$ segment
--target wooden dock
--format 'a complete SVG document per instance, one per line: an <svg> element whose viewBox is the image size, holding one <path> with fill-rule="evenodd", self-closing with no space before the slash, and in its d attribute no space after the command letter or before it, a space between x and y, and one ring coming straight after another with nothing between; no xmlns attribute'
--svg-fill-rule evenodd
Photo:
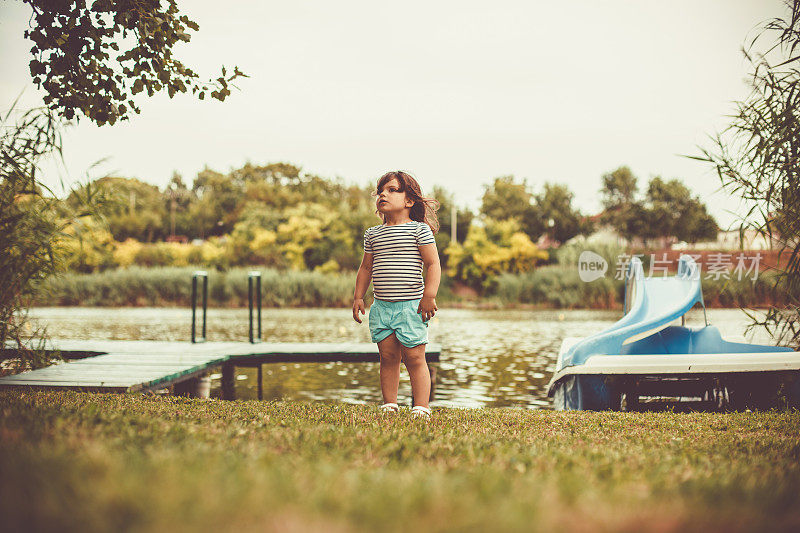
<svg viewBox="0 0 800 533"><path fill-rule="evenodd" d="M146 341L63 341L52 341L48 349L57 350L68 356L72 354L89 355L83 358L40 369L0 378L0 387L27 387L114 392L142 392L174 387L178 390L190 392L199 378L214 369L221 369L223 397L231 400L234 396L235 368L239 366L259 368L258 395L262 398L262 364L273 363L375 362L379 361L377 346L371 343L293 343L205 342L201 343ZM440 346L430 343L425 353L428 363L439 362Z"/></svg>

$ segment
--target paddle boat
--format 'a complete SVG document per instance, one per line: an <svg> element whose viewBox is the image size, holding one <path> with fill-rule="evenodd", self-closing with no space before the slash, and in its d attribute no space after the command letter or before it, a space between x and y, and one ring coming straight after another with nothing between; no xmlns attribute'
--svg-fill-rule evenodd
<svg viewBox="0 0 800 533"><path fill-rule="evenodd" d="M685 405L716 409L766 409L777 405L779 392L788 406L800 406L800 353L785 347L725 341L717 328L708 324L702 292L699 267L689 255L682 255L679 260L677 275L670 277L645 277L641 261L634 256L628 264L626 275L624 317L605 330L585 338L567 338L563 340L554 374L548 386L548 393L556 410L635 410L665 400ZM685 326L685 314L698 305L702 306L705 325L700 327Z"/></svg>

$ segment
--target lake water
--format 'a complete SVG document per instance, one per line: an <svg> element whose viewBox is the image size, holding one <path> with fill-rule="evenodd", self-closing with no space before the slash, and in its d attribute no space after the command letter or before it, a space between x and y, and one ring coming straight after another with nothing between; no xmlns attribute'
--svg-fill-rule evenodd
<svg viewBox="0 0 800 533"><path fill-rule="evenodd" d="M564 337L581 337L604 329L620 317L622 312L585 310L488 310L442 309L430 322L429 341L441 344L442 350L438 371L435 406L458 407L493 407L550 408L545 388L553 373L560 344ZM189 340L192 313L188 309L112 308L61 308L34 308L30 316L45 328L53 339ZM264 399L342 401L356 403L372 403L381 401L377 363L264 364L263 373ZM263 339L272 342L370 342L367 323L355 324L349 309L263 309ZM209 341L247 340L248 313L246 309L209 309L207 337ZM727 340L743 340L749 319L739 309L710 309L708 313L709 322L718 327ZM256 398L257 369L239 368L237 372L237 398ZM400 403L409 403L411 390L404 368L401 374ZM687 325L704 323L701 309L687 315ZM757 331L746 340L768 343L770 339L761 331ZM219 377L212 375L212 394L219 392Z"/></svg>

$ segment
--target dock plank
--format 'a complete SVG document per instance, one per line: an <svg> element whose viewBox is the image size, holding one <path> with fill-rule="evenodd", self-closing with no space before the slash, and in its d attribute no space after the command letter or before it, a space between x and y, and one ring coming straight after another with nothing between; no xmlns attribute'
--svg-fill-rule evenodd
<svg viewBox="0 0 800 533"><path fill-rule="evenodd" d="M193 344L184 342L160 341L144 341L60 340L50 341L49 348L65 352L98 353L88 357L10 376L0 377L0 386L21 386L63 388L80 388L115 391L132 391L166 387L213 368L228 364L239 366L255 366L267 363L352 362L379 361L377 346L372 343L283 343L209 342ZM426 353L429 362L439 361L441 350L438 344L429 344Z"/></svg>
<svg viewBox="0 0 800 533"><path fill-rule="evenodd" d="M115 376L126 377L153 376L157 376L176 373L197 368L194 366L170 366L168 367L138 367L130 369L126 368L98 368L82 371L61 369L48 372L38 372L29 374L30 378L35 377L45 379L52 377L64 376L69 377L83 377L87 378L96 377L111 377ZM16 376L8 376L10 381L19 376L25 376L25 374L21 374ZM29 379L27 376L23 379Z"/></svg>

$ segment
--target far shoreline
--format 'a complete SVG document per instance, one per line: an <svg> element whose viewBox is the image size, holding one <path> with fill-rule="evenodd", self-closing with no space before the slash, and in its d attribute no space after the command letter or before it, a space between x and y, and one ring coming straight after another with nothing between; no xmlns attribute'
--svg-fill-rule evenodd
<svg viewBox="0 0 800 533"><path fill-rule="evenodd" d="M617 305L613 307L560 307L544 304L516 303L506 303L494 301L484 302L438 302L440 310L454 309L465 310L515 310L538 311L623 311L622 305ZM91 305L69 304L47 305L37 301L30 309L67 308L137 309L151 308L156 309L186 309L191 307L180 303L172 302L163 302L158 305L153 305L149 303L132 303L128 305ZM281 306L273 306L263 305L261 309L350 309L350 305L298 305L288 304ZM771 307L763 305L739 307L733 306L705 304L707 309L748 310L764 311ZM248 306L234 305L216 305L209 305L207 309L247 310ZM368 309L371 305L371 300L367 304ZM693 310L701 310L699 306Z"/></svg>

